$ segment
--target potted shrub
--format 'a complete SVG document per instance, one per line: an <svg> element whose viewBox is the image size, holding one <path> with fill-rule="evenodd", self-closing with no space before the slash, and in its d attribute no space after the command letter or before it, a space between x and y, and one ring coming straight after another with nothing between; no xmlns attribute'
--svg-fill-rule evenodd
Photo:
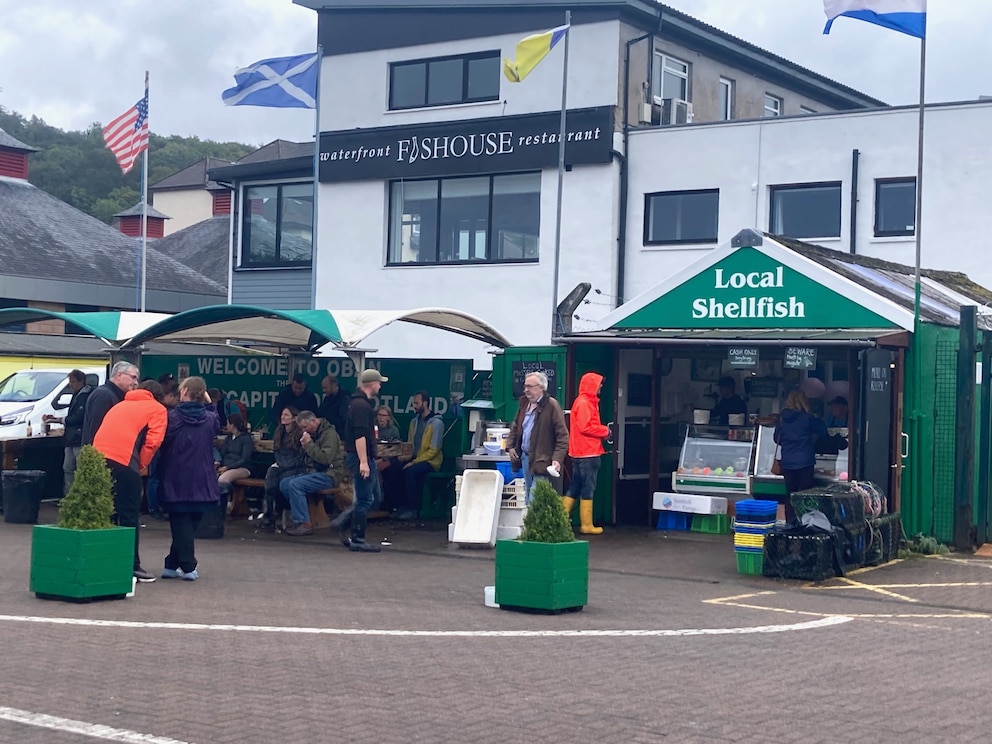
<svg viewBox="0 0 992 744"><path fill-rule="evenodd" d="M111 475L102 454L90 445L81 448L72 488L60 503L60 522L55 525L37 525L33 526L30 581L29 589L40 598L57 598L73 600L87 600L97 598L124 598L132 589L134 550L134 528L113 526L111 519L114 510Z"/></svg>
<svg viewBox="0 0 992 744"><path fill-rule="evenodd" d="M588 542L576 540L560 498L548 481L538 481L534 488L534 495L524 520L524 530L519 540L499 540L496 544L495 599L502 609L553 612L578 611L587 603L588 585Z"/></svg>

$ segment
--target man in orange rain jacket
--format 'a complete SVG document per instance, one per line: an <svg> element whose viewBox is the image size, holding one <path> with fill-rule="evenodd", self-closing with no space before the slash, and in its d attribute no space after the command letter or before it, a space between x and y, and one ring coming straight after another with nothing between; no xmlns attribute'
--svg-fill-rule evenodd
<svg viewBox="0 0 992 744"><path fill-rule="evenodd" d="M140 384L138 389L127 392L123 400L108 411L94 437L93 446L104 455L112 475L118 526L135 527L134 576L140 582L153 582L156 577L141 567L138 545L138 540L142 487L141 472L147 468L153 456L163 442L168 422L168 414L162 403L162 385L156 381L149 380Z"/></svg>
<svg viewBox="0 0 992 744"><path fill-rule="evenodd" d="M599 408L599 396L604 377L598 373L590 372L583 375L579 384L579 393L571 406L568 454L572 460L572 479L563 503L566 513L570 513L576 497L580 500L580 533L585 534L602 534L603 528L593 526L593 496L596 486L601 456L604 452L602 440L610 435L609 427L601 423Z"/></svg>

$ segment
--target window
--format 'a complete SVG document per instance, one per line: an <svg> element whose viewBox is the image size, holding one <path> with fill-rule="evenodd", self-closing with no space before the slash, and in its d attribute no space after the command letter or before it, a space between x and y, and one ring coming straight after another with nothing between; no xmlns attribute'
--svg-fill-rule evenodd
<svg viewBox="0 0 992 744"><path fill-rule="evenodd" d="M771 188L771 208L770 231L774 234L798 239L829 238L840 238L841 218L841 183L818 183L789 186L776 186Z"/></svg>
<svg viewBox="0 0 992 744"><path fill-rule="evenodd" d="M245 187L242 220L241 267L282 266L310 266L312 257L313 188L311 183L289 183Z"/></svg>
<svg viewBox="0 0 992 744"><path fill-rule="evenodd" d="M674 99L689 100L689 64L660 53L656 53L654 58L653 79L654 98L658 101L666 99Z"/></svg>
<svg viewBox="0 0 992 744"><path fill-rule="evenodd" d="M472 177L392 182L390 186L390 225L387 263L391 265L476 262L535 261L539 258L540 198L541 173L527 173Z"/></svg>
<svg viewBox="0 0 992 744"><path fill-rule="evenodd" d="M895 236L911 236L915 234L916 196L916 178L894 178L892 179L878 179L875 183L875 220L874 233L876 237Z"/></svg>
<svg viewBox="0 0 992 744"><path fill-rule="evenodd" d="M645 195L645 206L644 245L700 243L716 243L718 235L719 190L702 190L666 192Z"/></svg>
<svg viewBox="0 0 992 744"><path fill-rule="evenodd" d="M806 106L800 106L800 113L806 115L813 114L817 113L816 110Z"/></svg>
<svg viewBox="0 0 992 744"><path fill-rule="evenodd" d="M396 63L390 65L389 110L448 105L462 103L499 100L500 66L499 50L475 54Z"/></svg>
<svg viewBox="0 0 992 744"><path fill-rule="evenodd" d="M778 117L782 115L783 103L783 99L769 94L766 94L764 98L764 104L763 117Z"/></svg>
<svg viewBox="0 0 992 744"><path fill-rule="evenodd" d="M719 117L721 120L728 121L733 119L734 89L734 81L724 78L719 78Z"/></svg>

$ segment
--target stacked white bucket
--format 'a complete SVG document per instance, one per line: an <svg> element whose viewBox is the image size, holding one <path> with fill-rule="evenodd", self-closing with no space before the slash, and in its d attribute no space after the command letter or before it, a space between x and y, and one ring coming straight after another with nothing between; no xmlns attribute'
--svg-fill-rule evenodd
<svg viewBox="0 0 992 744"><path fill-rule="evenodd" d="M500 507L497 531L497 539L515 539L519 537L522 531L524 517L528 511L525 501L525 482L523 478L517 478L504 485L502 501ZM451 516L451 522L448 527L449 542L453 539L455 517L458 509L458 500L460 496L462 476L458 475L455 479L456 504L452 507Z"/></svg>

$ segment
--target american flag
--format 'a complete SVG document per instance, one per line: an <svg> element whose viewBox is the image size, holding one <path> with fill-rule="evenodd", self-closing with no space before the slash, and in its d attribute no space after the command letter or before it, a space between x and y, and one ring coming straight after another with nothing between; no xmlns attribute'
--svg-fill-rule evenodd
<svg viewBox="0 0 992 744"><path fill-rule="evenodd" d="M146 72L144 97L124 113L102 128L102 132L106 145L114 154L123 174L127 174L133 167L139 155L148 148L149 138L148 111L148 76Z"/></svg>

